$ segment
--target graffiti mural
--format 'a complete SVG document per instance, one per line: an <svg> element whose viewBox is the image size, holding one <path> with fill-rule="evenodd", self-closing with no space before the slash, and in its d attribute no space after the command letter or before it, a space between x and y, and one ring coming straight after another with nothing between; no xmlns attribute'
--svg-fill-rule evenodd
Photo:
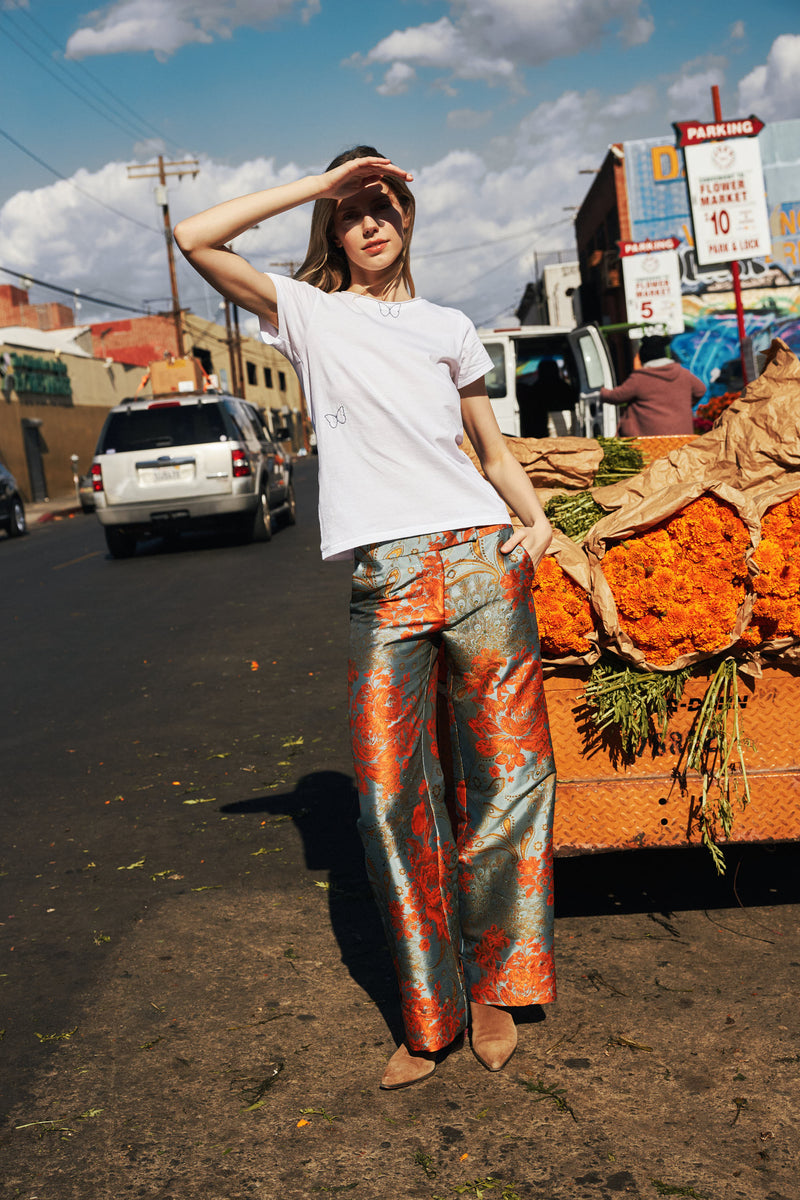
<svg viewBox="0 0 800 1200"><path fill-rule="evenodd" d="M678 251L686 331L672 339L672 349L681 362L706 383L709 391L704 399L741 387L738 333L729 271L699 268L695 256L689 200L682 152L670 138L633 140L624 144L625 166L632 240L674 237L679 241ZM773 336L780 336L800 355L800 119L769 124L759 136L773 243L771 257L740 262L746 330L757 350L765 348Z"/></svg>

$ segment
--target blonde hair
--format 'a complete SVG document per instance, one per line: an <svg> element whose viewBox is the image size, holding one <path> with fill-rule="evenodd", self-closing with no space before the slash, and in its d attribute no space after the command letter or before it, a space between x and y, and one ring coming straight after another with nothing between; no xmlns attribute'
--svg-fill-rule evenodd
<svg viewBox="0 0 800 1200"><path fill-rule="evenodd" d="M338 202L334 199L325 198L314 201L308 247L304 261L294 277L330 293L347 290L351 282L349 264L343 249L335 243L333 225ZM402 249L395 263L397 270L387 285L387 289L399 280L403 282L410 296L416 295L410 268L410 246L415 214L415 199L405 181L388 174L381 179L397 199L403 214L404 231ZM325 170L330 170L352 160L365 157L382 157L374 147L360 145L344 152L333 159Z"/></svg>

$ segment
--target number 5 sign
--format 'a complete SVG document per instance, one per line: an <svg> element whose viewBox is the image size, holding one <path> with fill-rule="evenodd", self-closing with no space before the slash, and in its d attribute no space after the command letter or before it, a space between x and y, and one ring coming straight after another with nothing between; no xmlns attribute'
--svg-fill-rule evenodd
<svg viewBox="0 0 800 1200"><path fill-rule="evenodd" d="M667 334L673 335L684 331L679 263L676 249L679 243L675 237L637 242L619 242L628 323L662 324ZM644 336L642 329L632 328L629 333L632 338Z"/></svg>
<svg viewBox="0 0 800 1200"><path fill-rule="evenodd" d="M756 116L742 120L711 123L677 122L678 143L684 150L697 260L700 267L771 255L772 243L759 146L756 137L764 125Z"/></svg>

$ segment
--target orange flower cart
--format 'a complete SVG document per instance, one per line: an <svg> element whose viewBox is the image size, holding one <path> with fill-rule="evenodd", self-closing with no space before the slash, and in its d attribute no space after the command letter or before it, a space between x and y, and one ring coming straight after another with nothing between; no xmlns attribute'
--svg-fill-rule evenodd
<svg viewBox="0 0 800 1200"><path fill-rule="evenodd" d="M613 733L600 737L587 706L587 683L603 642L603 622L593 618L588 596L570 575L546 565L538 583L537 606L546 676L545 684L559 778L555 823L555 844L558 855L650 846L687 846L703 840L702 781L697 771L686 770L686 750L715 666L702 660L716 651L736 653L745 672L739 683L739 729L749 794L746 806L733 801L734 821L728 838L718 827L712 830L714 841L776 841L800 839L800 750L794 724L800 708L800 475L793 473L762 493L758 512L738 512L726 501L727 491L699 494L671 516L612 544L598 563L602 596L609 602L618 622L616 644L611 647L642 669L656 671L696 664L669 716L663 738L653 737L627 755ZM693 440L689 438L639 439L644 461L650 464Z"/></svg>

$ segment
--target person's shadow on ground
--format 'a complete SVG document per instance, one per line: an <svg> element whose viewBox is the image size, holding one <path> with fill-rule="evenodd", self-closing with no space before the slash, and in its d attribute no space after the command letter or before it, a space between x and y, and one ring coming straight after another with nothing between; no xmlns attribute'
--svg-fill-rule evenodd
<svg viewBox="0 0 800 1200"><path fill-rule="evenodd" d="M330 923L340 949L342 961L354 980L376 1004L396 1041L402 1040L402 1022L396 981L380 917L374 902L364 866L363 852L356 825L358 814L358 797L352 778L337 771L320 771L301 777L293 792L254 797L224 806L221 812L256 817L289 815L302 838L306 867L309 871L327 874Z"/></svg>
<svg viewBox="0 0 800 1200"><path fill-rule="evenodd" d="M567 917L636 912L649 913L662 922L681 910L800 903L800 848L795 844L732 846L727 849L728 871L722 878L716 874L707 851L701 848L640 849L556 859L555 870L556 917ZM330 921L343 961L351 976L377 1006L396 1042L402 1041L403 1031L397 984L380 917L366 875L362 847L357 830L358 798L352 778L338 771L320 771L301 777L293 792L258 796L223 806L222 813L259 818L281 815L290 817L302 837L307 870L327 874ZM544 1010L535 1005L515 1011L518 1024L544 1020Z"/></svg>
<svg viewBox="0 0 800 1200"><path fill-rule="evenodd" d="M342 962L354 980L377 1006L397 1044L404 1036L397 983L381 920L366 874L362 844L357 831L358 795L352 778L336 771L321 771L301 777L293 792L255 797L225 805L220 811L226 814L249 815L263 820L265 816L286 815L291 817L303 840L306 868L313 872L327 873L330 923L340 949ZM544 1013L539 1005L514 1010L518 1024L533 1023L544 1019Z"/></svg>

